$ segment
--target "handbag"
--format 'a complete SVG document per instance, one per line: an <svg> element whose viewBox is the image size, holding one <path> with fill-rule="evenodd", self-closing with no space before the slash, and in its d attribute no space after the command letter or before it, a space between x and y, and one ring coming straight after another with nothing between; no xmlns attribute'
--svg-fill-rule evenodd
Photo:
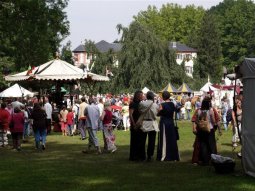
<svg viewBox="0 0 255 191"><path fill-rule="evenodd" d="M142 127L144 118L146 114L150 109L152 106L154 102L152 102L150 106L147 108L145 112L140 115L135 125L135 129L138 129Z"/></svg>

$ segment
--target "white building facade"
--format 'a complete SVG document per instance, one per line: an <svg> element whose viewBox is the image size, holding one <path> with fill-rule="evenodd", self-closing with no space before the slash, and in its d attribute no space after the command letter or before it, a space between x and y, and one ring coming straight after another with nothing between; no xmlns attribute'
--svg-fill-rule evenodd
<svg viewBox="0 0 255 191"><path fill-rule="evenodd" d="M174 49L176 52L176 60L177 64L181 65L183 62L184 64L186 75L192 78L193 78L193 71L194 61L197 57L197 50L187 46L178 42L170 42L169 44L169 48L172 49Z"/></svg>

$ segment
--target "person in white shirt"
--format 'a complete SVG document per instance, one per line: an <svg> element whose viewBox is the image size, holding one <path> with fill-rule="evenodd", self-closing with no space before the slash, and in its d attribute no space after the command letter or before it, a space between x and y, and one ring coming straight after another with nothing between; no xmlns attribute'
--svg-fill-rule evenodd
<svg viewBox="0 0 255 191"><path fill-rule="evenodd" d="M191 106L192 108L190 99L189 97L185 103L185 107L187 116L187 120L188 120L192 119L190 118L191 108L192 110Z"/></svg>
<svg viewBox="0 0 255 191"><path fill-rule="evenodd" d="M72 110L73 108L74 116L74 122L75 120L74 124L73 133L75 135L77 133L79 120L78 118L79 114L79 109L80 101L79 100L75 100L75 105L74 103Z"/></svg>
<svg viewBox="0 0 255 191"><path fill-rule="evenodd" d="M45 102L44 107L47 117L46 125L47 127L47 134L50 134L51 132L51 128L52 112L52 107L50 103L49 102L48 96L47 98L46 96L44 100Z"/></svg>

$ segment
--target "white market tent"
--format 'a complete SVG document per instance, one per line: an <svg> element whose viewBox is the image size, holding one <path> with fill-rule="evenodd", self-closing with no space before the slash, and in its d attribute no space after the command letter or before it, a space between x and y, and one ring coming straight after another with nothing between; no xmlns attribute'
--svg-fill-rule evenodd
<svg viewBox="0 0 255 191"><path fill-rule="evenodd" d="M0 93L0 97L28 97L26 96L33 97L34 95L34 93L22 87L18 84L17 83L12 86L8 88L2 92Z"/></svg>
<svg viewBox="0 0 255 191"><path fill-rule="evenodd" d="M95 81L109 81L109 78L106 76L98 75L90 72L84 71L83 70L64 61L59 59L55 59L36 67L30 70L27 70L23 72L17 74L5 76L5 80L8 81L20 81L33 79L34 80L55 80L59 81L68 80L74 80Z"/></svg>
<svg viewBox="0 0 255 191"><path fill-rule="evenodd" d="M214 91L218 90L218 89L212 86L212 83L208 82L200 89L200 91L207 92Z"/></svg>
<svg viewBox="0 0 255 191"><path fill-rule="evenodd" d="M255 177L255 131L254 127L255 121L255 109L254 105L255 91L255 58L245 58L243 62L239 65L239 71L238 71L236 76L242 78L243 88L243 96L244 98L242 104L242 128L241 132L242 144L242 162L245 173L251 176Z"/></svg>
<svg viewBox="0 0 255 191"><path fill-rule="evenodd" d="M151 91L146 87L145 86L142 90L142 91L145 95L148 91Z"/></svg>

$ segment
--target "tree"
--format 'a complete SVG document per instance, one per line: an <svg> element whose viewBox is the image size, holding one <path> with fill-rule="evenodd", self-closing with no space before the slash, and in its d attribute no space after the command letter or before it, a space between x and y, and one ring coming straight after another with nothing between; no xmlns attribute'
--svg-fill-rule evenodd
<svg viewBox="0 0 255 191"><path fill-rule="evenodd" d="M223 76L222 71L222 64L221 57L222 59L220 40L220 32L217 25L216 26L216 21L213 15L209 13L206 13L202 21L201 28L199 32L198 45L197 49L199 54L198 55L197 62L194 67L195 68L195 72L194 76L199 78L197 79L204 79L208 77L209 74L213 82L219 82L222 76Z"/></svg>
<svg viewBox="0 0 255 191"><path fill-rule="evenodd" d="M74 63L72 54L71 45L71 41L69 41L66 43L67 44L63 46L61 52L61 59L73 65Z"/></svg>
<svg viewBox="0 0 255 191"><path fill-rule="evenodd" d="M225 0L217 6L210 9L210 12L216 16L217 21L220 25L221 33L221 42L223 57L223 65L229 69L240 63L243 59L245 57L251 56L255 55L254 46L255 48L255 32L254 34L255 28L255 5L253 1L247 0Z"/></svg>
<svg viewBox="0 0 255 191"><path fill-rule="evenodd" d="M135 21L139 22L140 24L144 25L152 30L161 40L168 41L179 41L188 45L200 27L201 21L205 12L202 7L195 7L194 5L190 5L183 8L177 4L166 4L159 10L154 6L149 6L147 11L141 11L138 15L134 17Z"/></svg>
<svg viewBox="0 0 255 191"><path fill-rule="evenodd" d="M161 89L162 85L166 84L173 79L175 80L174 83L178 80L182 80L183 76L175 76L177 79L171 76L176 70L177 65L175 61L175 57L173 52L168 48L168 43L162 41L157 37L154 34L149 28L142 25L138 22L133 21L127 29L121 25L118 25L118 31L122 31L122 36L121 41L123 45L122 50L119 56L119 70L115 79L115 86L118 91L134 92L136 89L140 89L146 86L156 91Z"/></svg>
<svg viewBox="0 0 255 191"><path fill-rule="evenodd" d="M3 56L5 55L0 55L0 67L1 65L0 70L0 89L1 91L7 87L7 83L4 79L4 76L8 75L13 71L14 65L13 59L11 57Z"/></svg>
<svg viewBox="0 0 255 191"><path fill-rule="evenodd" d="M20 71L28 68L29 65L34 65L36 66L48 61L49 58L53 56L58 49L61 41L65 38L68 33L69 25L64 9L67 5L67 0L51 0L39 1L27 0L19 1L11 0L0 4L0 29L1 39L0 37L1 51L3 52L8 56L14 58L15 70Z"/></svg>

